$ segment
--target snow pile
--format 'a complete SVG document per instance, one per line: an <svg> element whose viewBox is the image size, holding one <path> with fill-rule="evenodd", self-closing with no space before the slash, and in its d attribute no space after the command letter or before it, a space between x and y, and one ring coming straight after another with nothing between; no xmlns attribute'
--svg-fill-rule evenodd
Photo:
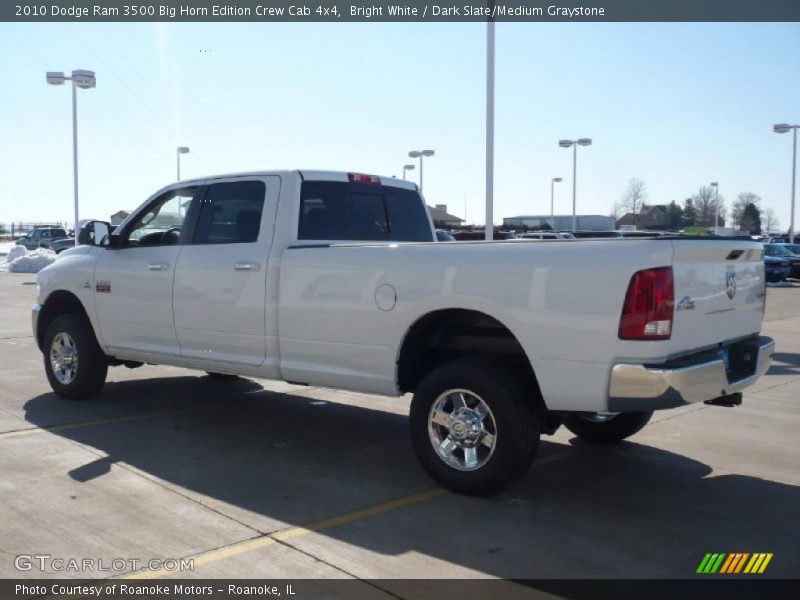
<svg viewBox="0 0 800 600"><path fill-rule="evenodd" d="M10 250L2 267L5 271L16 273L37 273L42 269L56 260L56 255L53 251L41 248L31 251L26 250L23 246L16 246Z"/></svg>
<svg viewBox="0 0 800 600"><path fill-rule="evenodd" d="M15 245L9 249L6 255L5 261L8 263L17 258L25 255L27 251L25 247L21 245Z"/></svg>
<svg viewBox="0 0 800 600"><path fill-rule="evenodd" d="M0 256L4 256L7 255L10 250L15 247L15 242L11 241L12 242L0 242Z"/></svg>

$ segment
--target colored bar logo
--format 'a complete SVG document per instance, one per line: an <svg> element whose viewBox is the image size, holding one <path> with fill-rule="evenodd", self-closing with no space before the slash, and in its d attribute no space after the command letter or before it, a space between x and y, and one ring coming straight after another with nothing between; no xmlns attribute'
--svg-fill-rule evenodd
<svg viewBox="0 0 800 600"><path fill-rule="evenodd" d="M767 566L773 557L773 553L706 553L696 571L699 574L763 574Z"/></svg>

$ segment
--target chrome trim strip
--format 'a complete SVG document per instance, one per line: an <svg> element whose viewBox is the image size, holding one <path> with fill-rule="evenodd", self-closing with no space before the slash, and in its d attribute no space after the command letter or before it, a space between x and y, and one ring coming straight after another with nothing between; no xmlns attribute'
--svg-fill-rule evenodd
<svg viewBox="0 0 800 600"><path fill-rule="evenodd" d="M40 304L34 304L31 310L32 328L34 340L38 342L37 329L39 315L44 306Z"/></svg>

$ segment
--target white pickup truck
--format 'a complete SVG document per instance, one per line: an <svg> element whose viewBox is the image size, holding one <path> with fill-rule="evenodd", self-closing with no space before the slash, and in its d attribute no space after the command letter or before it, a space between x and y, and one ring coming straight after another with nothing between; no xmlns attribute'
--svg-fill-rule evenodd
<svg viewBox="0 0 800 600"><path fill-rule="evenodd" d="M748 240L683 238L437 243L426 207L414 183L370 175L312 171L274 171L183 181L159 190L110 234L108 224L96 221L80 233L84 245L68 250L39 274L33 327L52 389L62 397L83 400L101 392L109 365L167 364L204 371L215 377L248 376L393 396L411 393L410 430L414 450L431 477L450 489L469 494L489 494L532 464L541 433L551 434L562 424L582 439L600 442L620 441L642 429L654 411L697 402L731 405L741 402L741 392L767 370L774 348L773 340L759 335L766 298L762 245Z"/></svg>

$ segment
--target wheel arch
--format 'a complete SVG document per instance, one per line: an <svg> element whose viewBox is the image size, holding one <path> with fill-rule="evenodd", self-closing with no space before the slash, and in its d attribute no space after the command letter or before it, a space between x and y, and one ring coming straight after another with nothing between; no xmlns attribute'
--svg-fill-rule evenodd
<svg viewBox="0 0 800 600"><path fill-rule="evenodd" d="M40 351L43 346L44 337L49 326L57 317L66 314L78 314L84 316L94 332L94 327L88 313L81 300L72 292L65 290L54 290L47 298L43 304L37 320L36 329L36 341ZM94 336L97 338L96 331Z"/></svg>
<svg viewBox="0 0 800 600"><path fill-rule="evenodd" d="M399 349L396 368L396 381L400 393L413 392L419 383L432 369L446 361L466 357L476 357L502 366L517 375L524 389L530 389L535 392L527 396L531 402L538 404L540 408L546 408L532 362L518 338L508 326L499 319L479 309L467 308L445 308L432 310L417 318L406 331Z"/></svg>

